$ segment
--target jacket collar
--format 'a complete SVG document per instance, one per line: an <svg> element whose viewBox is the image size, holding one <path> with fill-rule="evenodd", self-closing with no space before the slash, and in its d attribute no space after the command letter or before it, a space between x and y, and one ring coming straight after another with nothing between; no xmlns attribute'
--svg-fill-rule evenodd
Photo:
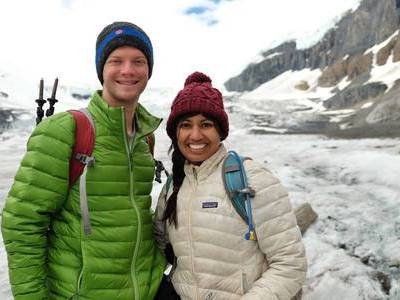
<svg viewBox="0 0 400 300"><path fill-rule="evenodd" d="M225 158L227 154L227 151L223 143L221 141L220 147L216 153L215 153L201 164L200 166L193 165L187 162L185 163L184 170L186 176L190 180L202 180L210 176Z"/></svg>
<svg viewBox="0 0 400 300"><path fill-rule="evenodd" d="M105 100L101 97L101 91L96 91L92 96L91 100L89 104L89 110L94 113L96 118L101 122L112 128L120 130L123 128L125 129L124 116L124 107L110 107ZM146 136L156 130L161 123L162 119L156 117L151 114L139 103L138 103L135 114L136 124L136 134L140 137Z"/></svg>

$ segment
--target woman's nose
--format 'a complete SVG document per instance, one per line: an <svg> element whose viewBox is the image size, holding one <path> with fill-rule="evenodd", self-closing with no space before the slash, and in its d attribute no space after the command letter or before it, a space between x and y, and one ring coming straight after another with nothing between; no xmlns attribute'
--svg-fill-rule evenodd
<svg viewBox="0 0 400 300"><path fill-rule="evenodd" d="M201 129L199 126L193 126L193 127L190 134L191 139L196 140L200 139L202 138L202 134Z"/></svg>

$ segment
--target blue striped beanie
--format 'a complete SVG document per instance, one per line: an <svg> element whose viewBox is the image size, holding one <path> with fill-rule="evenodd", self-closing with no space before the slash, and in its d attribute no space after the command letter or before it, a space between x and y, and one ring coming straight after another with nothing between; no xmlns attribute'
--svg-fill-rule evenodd
<svg viewBox="0 0 400 300"><path fill-rule="evenodd" d="M151 77L153 65L153 50L151 42L146 33L139 27L133 23L125 22L115 22L106 26L97 37L96 46L96 69L99 80L103 85L103 67L109 55L117 48L124 46L131 46L138 49L143 52L147 59L149 71L149 78Z"/></svg>

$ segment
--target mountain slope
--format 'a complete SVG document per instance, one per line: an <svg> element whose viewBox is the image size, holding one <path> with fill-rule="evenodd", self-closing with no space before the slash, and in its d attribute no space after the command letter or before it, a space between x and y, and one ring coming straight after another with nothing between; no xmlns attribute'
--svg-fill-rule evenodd
<svg viewBox="0 0 400 300"><path fill-rule="evenodd" d="M270 93L269 89L283 78L287 81L292 79L292 92L285 95L286 100L296 98L309 99L319 106L318 110L308 108L307 115L301 114L302 120L309 118L311 120L325 116L333 116L310 131L309 125L304 127L298 122L295 132L333 133L356 137L390 135L400 135L400 101L398 97L400 85L395 82L400 76L400 47L399 26L400 0L363 0L355 11L346 13L335 27L329 30L318 43L308 49L297 49L296 41L288 41L263 53L264 60L249 65L239 75L228 80L225 84L227 90L241 93L240 97L247 101L256 93L258 98L267 99L282 99L282 95ZM311 82L307 76L300 78L299 73L315 73ZM293 132L293 128L286 127L288 132ZM324 91L323 96L315 91Z"/></svg>

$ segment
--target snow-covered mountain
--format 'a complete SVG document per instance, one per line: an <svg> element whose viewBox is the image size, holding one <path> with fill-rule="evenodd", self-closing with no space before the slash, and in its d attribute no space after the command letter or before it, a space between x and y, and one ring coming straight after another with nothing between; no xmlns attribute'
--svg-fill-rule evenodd
<svg viewBox="0 0 400 300"><path fill-rule="evenodd" d="M315 44L304 49L296 46L302 41L287 41L276 47L263 52L256 62L251 63L239 75L228 80L225 84L227 90L233 92L232 100L239 98L250 103L249 107L260 106L264 108L260 114L256 114L252 129L259 132L324 133L353 137L382 136L400 136L400 52L399 22L400 18L400 0L362 0L357 8L348 12ZM280 114L286 117L288 113L293 113L289 120L280 118Z"/></svg>

